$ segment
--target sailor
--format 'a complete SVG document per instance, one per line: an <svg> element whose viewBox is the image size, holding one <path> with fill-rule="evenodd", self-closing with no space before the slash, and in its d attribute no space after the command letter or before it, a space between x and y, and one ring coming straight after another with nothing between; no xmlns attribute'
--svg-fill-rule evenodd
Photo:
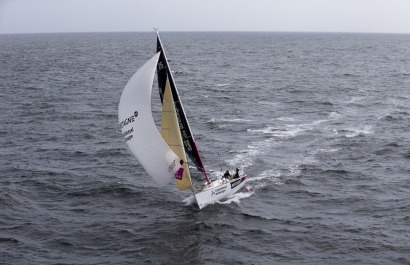
<svg viewBox="0 0 410 265"><path fill-rule="evenodd" d="M230 179L231 177L231 176L228 170L224 173L223 178Z"/></svg>
<svg viewBox="0 0 410 265"><path fill-rule="evenodd" d="M239 178L240 177L239 174L239 168L236 168L236 172L233 178L236 179L234 178Z"/></svg>

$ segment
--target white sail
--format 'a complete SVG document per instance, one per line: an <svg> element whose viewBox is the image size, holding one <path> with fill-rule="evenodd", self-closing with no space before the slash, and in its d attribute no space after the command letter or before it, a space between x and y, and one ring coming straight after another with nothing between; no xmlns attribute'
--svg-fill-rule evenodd
<svg viewBox="0 0 410 265"><path fill-rule="evenodd" d="M119 108L119 119L120 127L129 148L147 172L155 181L160 187L169 182L180 168L180 163L181 159L175 154L162 137L155 124L152 116L151 103L151 94L153 81L156 68L160 53L158 52L134 74L125 87L120 99Z"/></svg>

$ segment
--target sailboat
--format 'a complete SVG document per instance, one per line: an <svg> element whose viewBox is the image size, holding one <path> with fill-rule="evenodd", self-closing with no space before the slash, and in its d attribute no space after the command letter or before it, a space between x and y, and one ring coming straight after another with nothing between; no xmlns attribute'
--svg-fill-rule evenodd
<svg viewBox="0 0 410 265"><path fill-rule="evenodd" d="M158 31L157 32L157 53L141 67L137 71L128 82L123 91L120 99L118 113L120 129L130 150L152 179L161 187L167 184L173 178L179 190L192 190L199 210L215 202L224 200L244 187L247 181L247 175L239 176L238 171L235 176L221 177L214 179L210 179L205 168L185 113ZM153 118L151 106L151 96L155 73L157 73L159 92L162 105L161 133L157 127ZM197 169L203 175L205 182L195 187L193 184L189 165Z"/></svg>

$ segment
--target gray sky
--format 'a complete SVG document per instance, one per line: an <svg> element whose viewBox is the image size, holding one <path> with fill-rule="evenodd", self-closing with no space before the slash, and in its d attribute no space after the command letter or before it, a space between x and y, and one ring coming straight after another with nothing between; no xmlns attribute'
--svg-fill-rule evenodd
<svg viewBox="0 0 410 265"><path fill-rule="evenodd" d="M395 33L410 33L410 0L0 0L0 33L31 33L54 32L84 32L151 31L154 26L163 31L268 31L327 32L372 32Z"/></svg>

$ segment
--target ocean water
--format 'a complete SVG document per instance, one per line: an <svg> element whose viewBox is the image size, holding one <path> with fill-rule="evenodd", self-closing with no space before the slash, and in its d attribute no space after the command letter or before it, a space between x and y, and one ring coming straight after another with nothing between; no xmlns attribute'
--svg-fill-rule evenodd
<svg viewBox="0 0 410 265"><path fill-rule="evenodd" d="M0 35L0 264L410 264L410 35L303 33L177 33L163 32L161 36L191 126L206 167L213 178L237 166L249 177L252 193L242 191L226 201L211 205L200 211L193 205L190 192L179 192L172 183L159 189L129 152L118 127L117 110L122 89L136 70L155 53L156 33L121 33ZM158 122L159 104L155 80L153 98L154 117ZM204 180L194 173L195 182Z"/></svg>

